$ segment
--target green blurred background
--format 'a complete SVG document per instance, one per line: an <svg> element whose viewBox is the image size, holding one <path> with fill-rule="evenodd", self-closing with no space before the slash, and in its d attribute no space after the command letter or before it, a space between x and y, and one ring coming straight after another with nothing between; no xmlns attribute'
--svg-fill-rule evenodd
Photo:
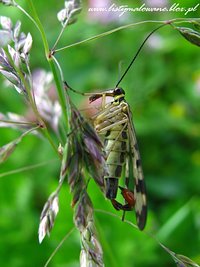
<svg viewBox="0 0 200 267"><path fill-rule="evenodd" d="M148 220L146 230L156 235L161 242L175 252L187 256L200 263L200 119L200 49L186 41L178 32L167 26L158 31L146 44L142 52L121 85L126 91L126 98L131 107L142 159L148 194ZM28 135L11 157L0 167L0 266L19 267L28 267L43 266L57 245L73 226L73 212L70 206L71 196L67 185L62 189L60 197L60 211L50 237L45 239L39 246L37 234L40 213L45 202L52 191L57 187L60 164L47 141ZM56 55L64 71L65 78L72 87L83 92L87 92L114 87L121 73L126 67L144 39L158 24L145 23L63 51ZM105 214L96 212L95 218L100 240L104 250L105 265L110 267L175 266L175 264L167 253L162 250L154 239L115 218ZM182 12L147 13L130 12L119 18L117 14L112 15L98 13L92 14L88 12L88 6L97 5L97 1L84 2L82 13L78 16L78 21L66 30L58 47L73 43L128 23L147 20L164 20L180 17L199 17L200 9L185 16ZM49 70L40 36L35 26L20 12L14 8L1 6L0 15L10 16L14 22L21 20L24 33L31 32L34 41L31 56L31 64L32 70L39 68ZM33 1L45 29L51 48L60 30L60 26L56 17L57 12L63 8L63 1ZM53 267L67 266L72 267L79 266L79 254L80 250L79 233L75 230L64 243L49 265ZM26 106L15 90L4 86L2 76L1 80L0 99L0 112L26 113ZM94 182L90 182L89 191L95 209L100 209L118 214L104 198ZM4 145L19 136L19 131L0 128L0 146ZM6 172L28 166L32 164L42 163L50 160L55 160L43 166L11 175L6 175ZM128 5L132 7L140 7L143 1L115 1L117 5ZM145 4L170 6L178 1L149 1ZM71 97L78 106L82 106L88 100L72 93ZM180 7L192 7L198 4L198 0L180 1ZM27 1L20 1L21 5L28 11ZM135 214L128 214L127 219L134 221ZM109 1L101 1L102 6ZM187 23L180 26L189 26Z"/></svg>

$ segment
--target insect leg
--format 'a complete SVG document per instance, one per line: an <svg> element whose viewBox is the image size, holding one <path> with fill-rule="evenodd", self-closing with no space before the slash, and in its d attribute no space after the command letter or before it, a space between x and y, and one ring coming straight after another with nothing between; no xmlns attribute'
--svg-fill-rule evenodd
<svg viewBox="0 0 200 267"><path fill-rule="evenodd" d="M113 204L114 208L118 210L129 211L133 210L135 204L135 200L134 193L131 191L125 188L119 186L120 190L121 188L121 193L126 201L127 201L127 204L124 204L124 205L114 199L111 200L112 204ZM123 221L124 216L124 214L122 219Z"/></svg>

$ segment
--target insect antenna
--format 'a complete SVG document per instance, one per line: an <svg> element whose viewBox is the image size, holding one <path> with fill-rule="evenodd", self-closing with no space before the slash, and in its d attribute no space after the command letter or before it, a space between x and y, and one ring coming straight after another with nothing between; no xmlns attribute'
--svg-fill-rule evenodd
<svg viewBox="0 0 200 267"><path fill-rule="evenodd" d="M68 90L68 89L75 93L79 94L84 96L86 94L74 89L65 81L63 81L65 89Z"/></svg>
<svg viewBox="0 0 200 267"><path fill-rule="evenodd" d="M116 85L115 84L115 88L117 88L127 73L135 61L143 47L146 42L152 34L167 24L163 24L153 30L150 34L148 34L146 38L145 38L143 42L134 56L130 63L121 77L118 81Z"/></svg>

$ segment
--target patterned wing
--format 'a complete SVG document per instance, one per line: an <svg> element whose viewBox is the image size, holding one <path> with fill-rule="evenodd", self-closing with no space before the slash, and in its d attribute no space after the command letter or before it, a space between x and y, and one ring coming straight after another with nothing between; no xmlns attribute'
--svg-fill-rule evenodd
<svg viewBox="0 0 200 267"><path fill-rule="evenodd" d="M133 125L131 113L129 107L127 112L129 120L128 123L129 145L129 163L130 161L129 171L131 177L131 173L132 173L135 179L134 180L134 190L135 204L135 208L137 224L140 230L143 230L145 226L146 222L147 214L147 209L146 190L145 183L143 173L141 162L141 159L135 132L134 125ZM129 180L133 180L130 176ZM129 184L132 181L128 181Z"/></svg>

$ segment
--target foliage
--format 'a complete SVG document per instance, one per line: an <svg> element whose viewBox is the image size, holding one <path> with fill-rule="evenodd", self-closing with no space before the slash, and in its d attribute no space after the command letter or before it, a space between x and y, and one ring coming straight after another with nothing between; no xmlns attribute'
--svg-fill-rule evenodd
<svg viewBox="0 0 200 267"><path fill-rule="evenodd" d="M0 72L15 85L16 91L1 78L1 89L0 140L2 161L7 159L1 166L0 180L1 220L0 235L1 233L0 254L2 264L15 267L32 266L44 266L51 253L73 226L73 217L70 205L72 197L69 189L65 187L61 189L58 184L60 160L66 140L66 135L71 131L68 117L71 111L78 112L75 108L70 107L62 82L66 79L72 87L82 92L96 91L100 88L112 88L124 71L146 36L157 27L158 23L145 23L146 20L167 20L182 17L183 13L162 13L148 12L128 13L120 17L114 13L110 18L104 14L92 14L88 9L89 3L84 3L80 14L79 1L66 1L64 8L62 1L48 1L48 9L44 1L35 1L34 6L24 4L22 9L14 1L1 1L17 7L1 6L1 14L4 18L1 22L1 39ZM198 266L193 262L200 262L199 245L200 198L199 197L200 185L198 181L200 170L200 143L199 104L200 92L199 47L190 44L199 44L199 20L194 19L187 21L187 17L195 18L198 14L194 12L185 16L185 20L165 26L154 34L147 42L133 66L123 81L122 86L126 90L127 100L131 106L142 158L148 194L148 222L146 231L153 233L166 247L144 232L140 232L131 225L121 222L109 202L105 200L97 185L99 177L87 184L87 175L81 188L82 192L81 199L77 198L78 188L71 184L71 190L75 203L86 202L87 211L82 211L80 206L76 206L75 215L89 214L89 224L78 225L82 232L82 263L85 259L87 251L91 249L101 262L102 252L98 241L103 246L105 266L175 266L174 260L178 266ZM72 231L48 266L79 266L80 243L77 231ZM45 218L48 233L53 225L50 238L44 240L41 246L38 242L37 231L40 214L47 198L47 204L41 217L41 222ZM98 141L91 146L89 142L83 143L83 137L80 131L77 139L69 142L81 142L83 151L92 152L96 155L100 155ZM80 109L85 109L87 98L68 91L70 98ZM181 1L182 6L195 6L198 1ZM52 85L52 75L38 68L44 68L48 71L52 71L58 91ZM35 19L37 27L24 14L24 9ZM143 22L122 30L116 30L119 26ZM78 42L97 35L92 41L87 41L74 46ZM56 66L61 67L61 79L55 80L59 75ZM53 194L59 187L59 214L57 195ZM55 43L55 37L59 32L63 32L59 39ZM125 220L133 221L133 214L129 214ZM36 20L35 8L43 27ZM35 129L39 134L25 135ZM61 25L56 20L56 13L62 11L58 17ZM13 42L7 49L5 45L9 41ZM59 49L73 44L72 48ZM86 171L94 174L96 169ZM31 89L35 92L35 103ZM5 17L12 16L12 22ZM188 255L192 260L179 254ZM44 31L48 39L44 41ZM19 132L25 137L22 141ZM98 234L92 223L95 222ZM38 36L38 27L42 37ZM56 148L62 143L60 150ZM127 4L132 6L132 0ZM75 116L82 120L79 114ZM77 22L69 27L74 22L79 18ZM34 68L38 70L31 73ZM65 181L60 179L61 184Z"/></svg>

